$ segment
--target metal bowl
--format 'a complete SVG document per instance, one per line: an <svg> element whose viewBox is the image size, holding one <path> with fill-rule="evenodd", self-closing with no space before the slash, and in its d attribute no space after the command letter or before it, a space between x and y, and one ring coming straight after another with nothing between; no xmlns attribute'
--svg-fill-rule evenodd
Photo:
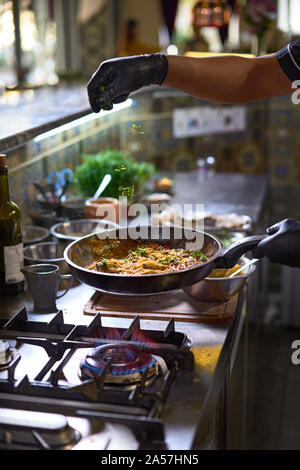
<svg viewBox="0 0 300 470"><path fill-rule="evenodd" d="M42 227L49 229L57 222L57 215L55 211L46 210L40 209L36 209L28 211L28 215L31 217L33 224L37 226Z"/></svg>
<svg viewBox="0 0 300 470"><path fill-rule="evenodd" d="M65 261L63 255L65 249L67 245L66 243L50 242L45 243L33 244L24 248L24 260L27 265L40 264L53 264L57 265L60 269L60 274L65 274L70 272L68 265Z"/></svg>
<svg viewBox="0 0 300 470"><path fill-rule="evenodd" d="M67 218L72 220L81 219L85 216L84 215L85 203L86 199L76 198L72 198L74 199L68 199L64 202L61 203L62 209L62 217Z"/></svg>
<svg viewBox="0 0 300 470"><path fill-rule="evenodd" d="M214 302L227 301L241 289L245 283L248 277L254 273L256 269L256 265L252 265L247 268L245 273L232 278L210 278L208 277L201 281L184 289L185 293L194 300L202 302ZM239 262L242 266L251 260L243 256Z"/></svg>
<svg viewBox="0 0 300 470"><path fill-rule="evenodd" d="M46 240L49 237L50 233L48 229L43 227L35 226L25 226L22 228L23 240L24 245L25 245L42 242Z"/></svg>
<svg viewBox="0 0 300 470"><path fill-rule="evenodd" d="M100 232L108 229L112 229L117 228L117 224L105 220L93 219L81 219L62 223L58 223L51 228L51 234L59 240L67 242L75 241L85 236L96 232Z"/></svg>

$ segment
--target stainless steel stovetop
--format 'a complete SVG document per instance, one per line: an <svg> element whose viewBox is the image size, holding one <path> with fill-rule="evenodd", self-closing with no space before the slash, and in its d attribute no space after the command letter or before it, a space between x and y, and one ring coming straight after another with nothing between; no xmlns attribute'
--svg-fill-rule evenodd
<svg viewBox="0 0 300 470"><path fill-rule="evenodd" d="M22 308L25 304L29 313L32 309L32 300L27 292L18 296L1 299L0 310L0 340L7 342L16 352L9 368L0 370L0 447L19 448L75 448L116 449L161 448L178 450L207 448L207 436L206 423L213 419L220 390L224 383L225 369L228 365L228 353L234 347L236 331L240 328L242 297L232 325L226 325L150 320L134 320L112 317L98 317L91 320L82 314L83 307L93 292L85 286L81 285L71 290L58 305L64 312L57 315L39 315L28 313ZM119 342L121 338L128 343L134 342L143 347L152 345L157 351L150 351L154 357L164 356L155 367L155 380L146 374L135 383L120 387L100 380L92 383L94 378L83 376L80 366L83 359L97 347ZM99 328L102 333L91 336L91 330ZM142 335L132 336L133 332L140 329ZM13 318L15 311L21 312ZM103 332L109 333L106 338Z"/></svg>
<svg viewBox="0 0 300 470"><path fill-rule="evenodd" d="M116 329L103 326L100 315L94 318L89 325L78 325L66 324L61 310L50 322L29 321L25 307L8 321L0 320L0 401L2 408L0 412L0 447L5 448L71 448L97 429L98 446L109 447L114 439L124 443L123 434L132 435L130 442L141 448L166 448L163 422L160 417L171 388L181 373L193 370L193 355L190 350L191 342L186 335L175 331L175 321L171 320L164 331L147 330L141 329L138 316L127 329ZM81 420L76 426L76 418ZM88 443L95 442L95 437ZM108 440L102 436L109 436Z"/></svg>

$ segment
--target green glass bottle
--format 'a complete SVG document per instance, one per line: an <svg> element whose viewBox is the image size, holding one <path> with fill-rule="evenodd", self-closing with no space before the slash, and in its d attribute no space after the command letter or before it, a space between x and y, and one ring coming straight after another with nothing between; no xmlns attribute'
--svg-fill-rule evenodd
<svg viewBox="0 0 300 470"><path fill-rule="evenodd" d="M21 212L18 206L10 200L9 196L8 173L7 161L5 155L0 155L0 294L12 294L20 292L24 290L24 277L21 269L23 266L23 242L21 224Z"/></svg>

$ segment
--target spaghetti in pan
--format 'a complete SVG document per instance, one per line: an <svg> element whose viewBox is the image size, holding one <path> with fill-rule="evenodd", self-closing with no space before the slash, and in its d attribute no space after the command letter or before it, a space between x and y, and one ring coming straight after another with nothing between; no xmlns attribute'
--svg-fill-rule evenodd
<svg viewBox="0 0 300 470"><path fill-rule="evenodd" d="M151 241L136 241L129 239L125 240L92 240L91 247L94 257L98 259L90 265L88 269L99 272L122 275L142 275L168 273L184 270L207 261L207 257L199 250L187 250L180 248L173 248L168 245L164 245Z"/></svg>

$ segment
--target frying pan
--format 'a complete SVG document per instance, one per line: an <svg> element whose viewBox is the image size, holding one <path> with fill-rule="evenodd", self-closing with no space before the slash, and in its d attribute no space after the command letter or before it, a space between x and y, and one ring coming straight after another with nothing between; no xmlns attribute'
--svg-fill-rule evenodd
<svg viewBox="0 0 300 470"><path fill-rule="evenodd" d="M99 291L110 295L127 297L153 295L187 287L204 279L216 268L230 268L236 265L241 256L256 247L266 235L252 236L241 239L227 249L223 248L219 239L207 233L191 229L185 229L179 241L176 237L176 227L168 227L169 231L167 239L163 227L156 227L156 236L151 235L151 226L140 227L148 236L139 239L139 241L147 240L153 241L176 248L185 248L186 243L199 236L204 245L198 247L208 259L208 261L188 269L169 273L141 275L119 275L88 270L87 267L99 259L90 248L91 240L118 238L131 238L128 234L128 227L109 230L89 235L74 242L65 249L64 256L66 261L69 265L72 273L79 281Z"/></svg>

